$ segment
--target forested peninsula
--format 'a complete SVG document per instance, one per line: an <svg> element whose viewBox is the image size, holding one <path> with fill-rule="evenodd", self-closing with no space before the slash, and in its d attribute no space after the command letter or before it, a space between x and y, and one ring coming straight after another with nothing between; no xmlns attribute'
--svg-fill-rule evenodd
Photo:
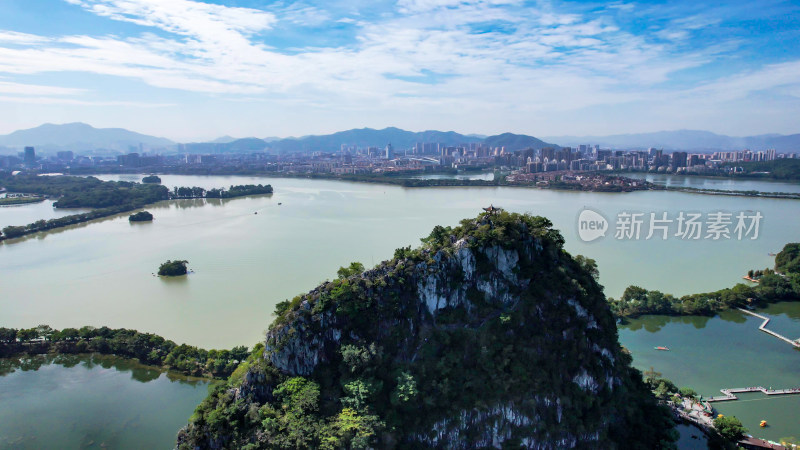
<svg viewBox="0 0 800 450"><path fill-rule="evenodd" d="M707 293L693 294L678 297L655 290L648 290L638 286L629 286L619 299L610 298L609 302L615 315L621 318L632 318L648 314L671 315L695 315L712 316L723 310L736 308L757 307L784 301L800 301L800 243L789 243L776 255L774 270L768 268L758 271L761 275L754 279L758 284L750 285L739 283L733 287Z"/></svg>
<svg viewBox="0 0 800 450"><path fill-rule="evenodd" d="M46 324L27 329L0 328L0 358L8 358L21 355L94 353L108 354L138 359L141 363L179 372L187 375L211 378L226 378L233 374L239 363L247 359L250 353L246 346L238 346L228 350L207 350L185 344L179 345L158 335L125 329L98 328L87 326L78 329L74 328L54 329Z"/></svg>
<svg viewBox="0 0 800 450"><path fill-rule="evenodd" d="M0 240L15 238L29 234L64 227L135 210L162 200L193 198L228 198L273 193L272 185L244 185L208 190L197 187L176 187L172 190L158 184L152 184L118 181L102 181L93 177L61 176L39 176L31 174L16 174L0 171L0 186L4 187L10 192L31 193L57 198L54 208L94 208L90 211L47 220L41 220L25 225L4 227L0 233Z"/></svg>

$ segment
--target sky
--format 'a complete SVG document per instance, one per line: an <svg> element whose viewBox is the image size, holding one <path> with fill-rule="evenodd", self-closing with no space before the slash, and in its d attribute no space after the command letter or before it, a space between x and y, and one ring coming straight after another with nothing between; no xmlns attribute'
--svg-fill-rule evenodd
<svg viewBox="0 0 800 450"><path fill-rule="evenodd" d="M800 132L800 2L774 0L710 2L686 1L614 2L493 0L316 0L294 1L234 0L0 0L0 134L48 123L86 122L96 127L120 127L184 142L209 140L222 136L286 137L328 133L353 128L394 126L414 131L436 129L488 135L512 131L536 136L601 135L696 128L736 136Z"/></svg>

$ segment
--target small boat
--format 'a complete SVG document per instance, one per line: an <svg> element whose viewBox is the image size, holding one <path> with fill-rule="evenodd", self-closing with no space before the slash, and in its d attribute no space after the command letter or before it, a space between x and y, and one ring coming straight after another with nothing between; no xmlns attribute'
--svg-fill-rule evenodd
<svg viewBox="0 0 800 450"><path fill-rule="evenodd" d="M257 213L259 212L254 212L255 215L259 214Z"/></svg>
<svg viewBox="0 0 800 450"><path fill-rule="evenodd" d="M763 420L761 421L759 426L762 427L762 428L767 426L767 421L765 420Z"/></svg>
<svg viewBox="0 0 800 450"><path fill-rule="evenodd" d="M281 201L280 203L279 201L278 205L282 205Z"/></svg>
<svg viewBox="0 0 800 450"><path fill-rule="evenodd" d="M772 256L773 257L777 255L774 253L768 253L768 256Z"/></svg>
<svg viewBox="0 0 800 450"><path fill-rule="evenodd" d="M669 351L671 350L667 347L661 346L656 346L658 347L653 347L657 350L665 351Z"/></svg>

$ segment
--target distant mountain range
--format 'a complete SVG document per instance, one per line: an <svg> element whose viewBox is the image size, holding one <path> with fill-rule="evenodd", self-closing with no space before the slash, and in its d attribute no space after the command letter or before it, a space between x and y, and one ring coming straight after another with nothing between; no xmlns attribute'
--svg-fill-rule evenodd
<svg viewBox="0 0 800 450"><path fill-rule="evenodd" d="M175 145L174 141L164 138L150 136L118 128L111 128L99 129L83 123L55 124L48 123L34 128L16 131L9 134L0 136L0 146L12 148L18 148L26 146L34 146L39 151L72 150L78 152L90 152L100 149L127 152L132 147L137 147L141 144L151 148L163 148Z"/></svg>
<svg viewBox="0 0 800 450"><path fill-rule="evenodd" d="M800 134L786 135L772 134L744 137L735 137L720 135L706 131L692 130L679 130L632 134L624 134L605 136L554 136L544 138L547 140L556 141L565 146L576 146L582 144L599 145L604 148L623 149L645 149L651 147L669 150L708 151L729 150L740 150L744 149L759 150L774 149L778 151L800 151Z"/></svg>
<svg viewBox="0 0 800 450"><path fill-rule="evenodd" d="M339 151L342 145L360 147L374 147L383 148L389 144L398 149L412 148L417 142L430 143L438 143L450 146L473 143L484 143L493 147L503 146L512 151L527 148L540 148L548 146L554 146L534 137L507 133L501 135L485 137L460 134L452 131L446 132L432 130L420 132L413 132L390 127L379 130L367 128L349 130L326 135L316 135L285 139L271 138L264 139L248 138L224 142L228 137L221 138L211 143L196 143L183 145L186 151L199 153L208 152L235 153L245 151L256 151L268 149L280 152L310 152L315 151L332 152Z"/></svg>
<svg viewBox="0 0 800 450"><path fill-rule="evenodd" d="M339 151L342 145L362 147L378 147L382 148L391 143L394 148L399 149L411 148L416 142L434 142L449 145L455 145L483 141L479 138L467 136L454 132L431 131L412 132L393 127L380 130L366 128L349 130L326 135L310 136L277 140L270 143L271 148L284 152L313 151Z"/></svg>
<svg viewBox="0 0 800 450"><path fill-rule="evenodd" d="M444 144L450 146L473 143L482 143L491 147L505 147L509 150L589 144L597 144L604 148L631 149L662 148L669 151L676 150L704 151L749 149L754 150L775 149L779 151L800 151L800 134L788 135L771 134L746 137L730 137L705 131L685 130L603 136L554 136L541 139L531 136L508 133L492 136L466 135L450 131L446 132L433 130L413 132L391 127L379 130L367 128L348 130L326 135L314 135L295 138L257 138L253 137L238 139L227 135L210 142L179 144L165 138L150 136L118 128L99 129L83 123L71 123L61 125L45 124L35 128L17 131L0 137L0 152L13 153L20 151L22 146L35 146L38 152L50 152L60 150L71 150L81 153L106 152L113 153L128 152L142 145L148 150L157 149L195 153L234 153L268 151L286 152L337 151L343 146L372 147L384 148L389 142L398 150L410 148L417 142Z"/></svg>

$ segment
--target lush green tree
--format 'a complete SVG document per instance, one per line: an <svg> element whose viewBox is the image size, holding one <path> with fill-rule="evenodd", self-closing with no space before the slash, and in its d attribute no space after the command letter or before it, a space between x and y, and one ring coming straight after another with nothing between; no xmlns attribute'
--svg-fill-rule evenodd
<svg viewBox="0 0 800 450"><path fill-rule="evenodd" d="M688 398L698 398L699 396L697 392L692 389L688 387L681 387L679 393L680 391L681 396Z"/></svg>
<svg viewBox="0 0 800 450"><path fill-rule="evenodd" d="M16 329L2 327L4 328L0 328L0 343L12 343L16 342L18 330Z"/></svg>
<svg viewBox="0 0 800 450"><path fill-rule="evenodd" d="M342 437L341 447L356 449L363 449L372 448L371 443L378 432L383 428L383 424L377 416L371 415L364 415L351 408L344 408L336 417L334 421L334 426L338 435Z"/></svg>
<svg viewBox="0 0 800 450"><path fill-rule="evenodd" d="M10 239L22 236L26 233L26 227L22 226L7 226L2 229L3 234L6 238Z"/></svg>
<svg viewBox="0 0 800 450"><path fill-rule="evenodd" d="M725 439L731 442L738 442L748 430L743 425L740 420L732 416L716 417L713 422L715 428L720 435Z"/></svg>
<svg viewBox="0 0 800 450"><path fill-rule="evenodd" d="M143 183L147 183L160 184L162 180L161 179L161 178L156 175L151 175L143 177L142 182Z"/></svg>
<svg viewBox="0 0 800 450"><path fill-rule="evenodd" d="M21 342L29 342L38 338L39 336L35 328L28 329L22 329L18 330L17 335L17 339Z"/></svg>
<svg viewBox="0 0 800 450"><path fill-rule="evenodd" d="M289 379L277 386L273 394L277 398L281 400L284 407L298 413L302 413L316 411L319 405L320 388L318 384L302 377L295 377Z"/></svg>
<svg viewBox="0 0 800 450"><path fill-rule="evenodd" d="M418 392L417 384L415 378L409 372L402 372L396 379L396 387L392 394L392 400L393 404L401 404L410 402L417 398Z"/></svg>
<svg viewBox="0 0 800 450"><path fill-rule="evenodd" d="M790 243L785 245L783 249L775 256L775 270L785 274L800 274L800 243Z"/></svg>
<svg viewBox="0 0 800 450"><path fill-rule="evenodd" d="M163 276L179 276L187 274L187 267L188 261L184 260L169 260L159 266L158 275Z"/></svg>
<svg viewBox="0 0 800 450"><path fill-rule="evenodd" d="M576 262L580 265L582 269L587 271L595 280L599 279L599 272L596 261L594 259L586 257L583 255L576 255L574 258Z"/></svg>
<svg viewBox="0 0 800 450"><path fill-rule="evenodd" d="M150 212L146 211L140 211L129 216L129 221L132 222L140 222L151 221L153 220L153 216Z"/></svg>
<svg viewBox="0 0 800 450"><path fill-rule="evenodd" d="M365 268L362 263L358 262L351 262L348 267L340 267L337 271L337 275L339 279L345 279L351 276L357 275L363 272Z"/></svg>

